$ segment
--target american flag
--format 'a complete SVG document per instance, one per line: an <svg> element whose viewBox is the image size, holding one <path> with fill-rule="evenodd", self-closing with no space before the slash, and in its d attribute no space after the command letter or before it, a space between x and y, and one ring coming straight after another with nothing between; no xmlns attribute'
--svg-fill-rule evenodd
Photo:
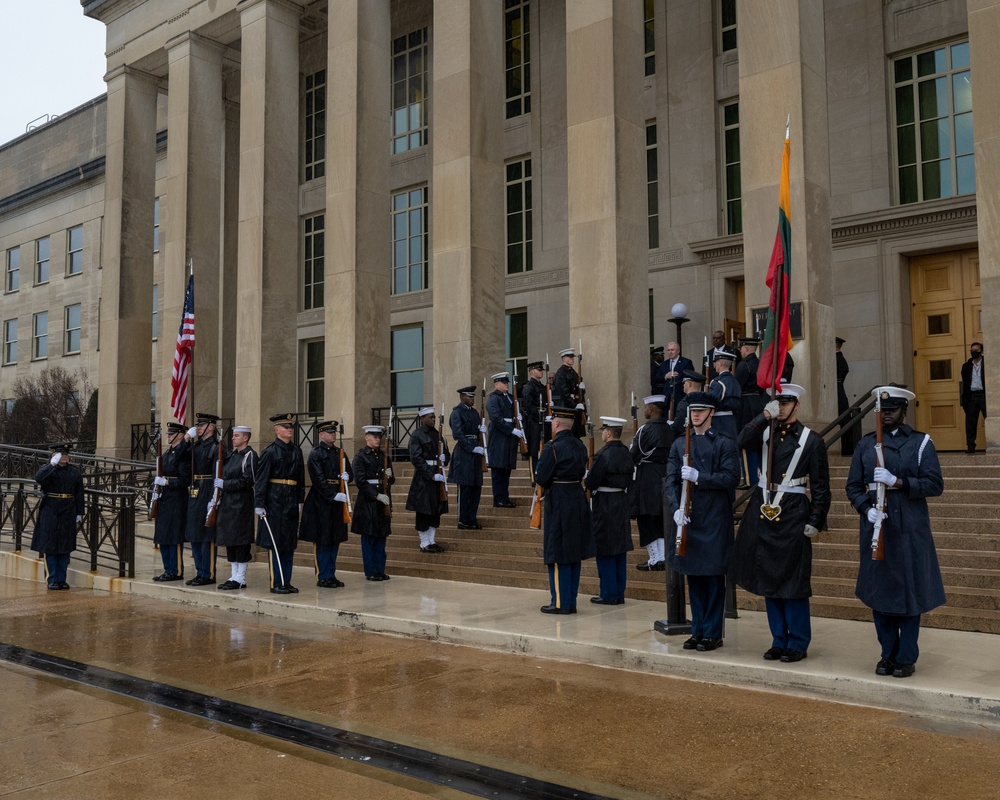
<svg viewBox="0 0 1000 800"><path fill-rule="evenodd" d="M194 292L193 273L189 278L186 291L182 318L178 334L172 370L171 385L172 389L171 408L175 419L182 423L186 420L190 367L193 357L195 342Z"/></svg>

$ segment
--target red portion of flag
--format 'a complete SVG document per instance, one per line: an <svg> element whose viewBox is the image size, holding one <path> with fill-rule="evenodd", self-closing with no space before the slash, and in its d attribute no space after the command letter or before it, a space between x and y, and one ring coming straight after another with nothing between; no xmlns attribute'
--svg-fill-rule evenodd
<svg viewBox="0 0 1000 800"><path fill-rule="evenodd" d="M175 419L182 423L186 421L190 369L193 358L193 349L195 345L195 331L193 275L191 275L187 286L182 317L177 340L173 363L171 381L172 394L171 399L171 408Z"/></svg>

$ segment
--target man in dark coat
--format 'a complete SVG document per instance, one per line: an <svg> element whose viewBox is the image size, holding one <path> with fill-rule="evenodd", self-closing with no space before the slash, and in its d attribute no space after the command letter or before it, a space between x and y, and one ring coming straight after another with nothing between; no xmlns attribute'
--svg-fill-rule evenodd
<svg viewBox="0 0 1000 800"><path fill-rule="evenodd" d="M646 421L633 438L629 450L635 469L635 479L628 492L630 516L636 520L639 533L639 545L647 548L648 560L637 565L637 569L644 571L665 571L664 523L663 510L663 485L670 448L674 440L673 430L665 418L665 397L661 395L651 395L644 398L644 414Z"/></svg>
<svg viewBox="0 0 1000 800"><path fill-rule="evenodd" d="M704 375L691 369L684 370L682 385L684 394L675 408L675 415L673 421L669 423L674 433L675 438L684 435L684 429L687 418L687 395L697 391L703 391L706 380Z"/></svg>
<svg viewBox="0 0 1000 800"><path fill-rule="evenodd" d="M458 516L457 529L462 530L477 530L483 528L477 518L481 498L486 450L483 446L487 429L478 411L474 408L476 388L473 384L458 390L460 402L453 408L449 418L449 424L455 443L454 456L449 466L448 481L458 485Z"/></svg>
<svg viewBox="0 0 1000 800"><path fill-rule="evenodd" d="M299 591L291 582L293 559L298 540L299 516L305 494L304 461L301 449L293 443L295 414L275 414L268 419L274 424L275 440L261 452L255 484L255 513L259 518L257 530L257 545L270 550L270 592L280 594L291 594Z"/></svg>
<svg viewBox="0 0 1000 800"><path fill-rule="evenodd" d="M195 426L186 431L190 442L192 476L187 509L187 519L184 536L189 540L197 576L187 581L186 585L197 586L214 585L216 581L216 527L206 525L208 508L213 495L219 451L217 432L218 415L208 413L197 413Z"/></svg>
<svg viewBox="0 0 1000 800"><path fill-rule="evenodd" d="M674 524L680 532L667 544L671 567L686 576L692 615L692 636L682 645L686 650L711 651L723 645L726 579L733 547L734 529L731 494L739 481L739 459L736 441L711 428L716 399L706 392L688 394L688 409L691 418L689 459L685 465L686 439L676 439L671 448L667 468L665 492ZM677 539L682 534L684 539L685 555L677 555ZM685 487L690 499L690 516L685 513Z"/></svg>
<svg viewBox="0 0 1000 800"><path fill-rule="evenodd" d="M708 391L716 400L716 408L712 418L712 425L714 429L735 439L739 431L735 422L741 408L741 391L740 386L732 372L736 356L725 349L717 349L714 354L714 367L717 375L709 384Z"/></svg>
<svg viewBox="0 0 1000 800"><path fill-rule="evenodd" d="M753 419L762 412L766 402L764 393L757 383L759 363L757 352L760 340L753 337L740 338L740 346L741 361L736 366L734 375L740 388L740 408L737 418L737 431L741 430ZM742 450L741 469L742 474L740 483L741 487L756 485L759 479L760 453L759 449Z"/></svg>
<svg viewBox="0 0 1000 800"><path fill-rule="evenodd" d="M665 404L669 410L672 406L675 420L677 416L677 408L684 394L683 384L685 372L694 370L694 366L691 360L681 355L679 346L675 341L667 344L667 355L661 366L657 382L661 385L661 390L652 392L652 394L664 394L666 398Z"/></svg>
<svg viewBox="0 0 1000 800"><path fill-rule="evenodd" d="M38 506L31 548L45 557L47 587L51 590L65 590L71 588L66 581L70 555L76 548L77 527L84 513L84 491L82 474L78 468L69 464L69 445L63 445L56 448L48 463L39 469L34 477L43 494Z"/></svg>
<svg viewBox="0 0 1000 800"><path fill-rule="evenodd" d="M652 394L659 394L664 393L663 379L658 375L661 366L664 360L664 353L665 351L663 346L651 346L650 355L651 359L650 370L650 382Z"/></svg>
<svg viewBox="0 0 1000 800"><path fill-rule="evenodd" d="M575 614L582 561L593 557L595 552L590 513L581 481L587 469L588 452L586 446L572 435L576 409L553 407L552 412L553 439L544 445L538 465L537 480L545 493L543 550L545 562L548 568L551 599L548 605L541 607L542 614Z"/></svg>
<svg viewBox="0 0 1000 800"><path fill-rule="evenodd" d="M985 378L985 373L983 353L983 344L979 342L973 342L970 347L970 359L964 363L961 369L961 387L960 398L962 407L965 413L967 452L972 453L976 451L979 415L986 419Z"/></svg>
<svg viewBox="0 0 1000 800"><path fill-rule="evenodd" d="M584 481L585 487L591 492L591 519L595 542L596 562L600 583L600 596L591 598L591 603L602 605L624 604L627 574L627 553L633 549L632 536L627 492L632 483L634 468L631 457L620 437L626 421L622 418L601 416L601 436L604 446L595 455Z"/></svg>
<svg viewBox="0 0 1000 800"><path fill-rule="evenodd" d="M572 347L559 352L562 363L553 378L552 405L566 408L574 408L577 414L572 432L578 439L586 435L586 408L584 404L584 397L585 385L575 367L576 355Z"/></svg>
<svg viewBox="0 0 1000 800"><path fill-rule="evenodd" d="M702 362L702 371L708 370L707 380L710 381L714 380L718 374L714 364L717 350L723 350L735 356L735 351L726 343L725 333L721 330L717 330L712 335L711 346L706 352Z"/></svg>
<svg viewBox="0 0 1000 800"><path fill-rule="evenodd" d="M512 470L516 467L518 452L518 440L524 438L524 433L515 425L513 400L509 392L509 373L501 372L492 376L494 390L489 396L486 403L486 414L490 420L487 448L488 461L491 472L491 478L494 507L511 508L516 507L509 495L509 483Z"/></svg>
<svg viewBox="0 0 1000 800"><path fill-rule="evenodd" d="M191 480L191 468L190 447L184 436L185 426L171 421L167 426L168 449L159 457L158 474L154 481L159 493L153 543L159 548L164 571L152 579L157 582L169 582L183 579L183 547L187 517L188 491Z"/></svg>
<svg viewBox="0 0 1000 800"><path fill-rule="evenodd" d="M351 526L351 532L360 534L364 571L367 581L388 581L390 576L385 573L386 559L386 539L391 533L391 518L392 512L391 487L395 481L390 458L381 448L384 431L380 425L363 426L365 445L355 456L353 463L354 480L359 491Z"/></svg>
<svg viewBox="0 0 1000 800"><path fill-rule="evenodd" d="M304 504L300 525L300 539L314 543L317 586L321 588L342 588L345 584L336 578L336 562L340 544L348 539L348 524L351 520L348 511L349 500L346 487L352 481L353 469L345 453L337 445L338 421L326 420L317 424L319 443L311 452L307 462L311 483L311 487Z"/></svg>
<svg viewBox="0 0 1000 800"><path fill-rule="evenodd" d="M249 445L252 429L246 426L235 426L232 430L233 451L225 457L222 478L215 478L214 487L222 490L216 522L216 544L220 547L226 547L227 559L231 566L231 577L218 586L218 590L233 590L246 588L247 565L251 560L254 535L255 480L257 469L257 455Z"/></svg>
<svg viewBox="0 0 1000 800"><path fill-rule="evenodd" d="M930 437L904 424L908 401L916 397L913 393L897 387L885 386L873 390L881 406L883 434L882 450L884 465L878 466L875 432L862 438L854 453L846 487L848 499L860 515L860 562L855 595L871 608L881 653L875 674L904 678L913 675L918 655L918 639L921 615L947 602L932 535L926 498L942 495L943 479L937 454ZM876 507L878 484L885 485L885 509L880 534L884 555L882 560L873 559L873 530L880 511Z"/></svg>
<svg viewBox="0 0 1000 800"><path fill-rule="evenodd" d="M445 467L449 460L449 451L441 433L434 427L436 411L433 407L424 407L418 413L418 423L410 435L408 450L414 472L406 502L406 510L415 512L415 527L419 535L421 553L444 553L444 548L435 542L436 530L440 525L442 516L448 512L448 503L446 485Z"/></svg>
<svg viewBox="0 0 1000 800"><path fill-rule="evenodd" d="M836 355L836 371L838 406L838 416L846 412L850 404L845 387L845 380L850 371L848 363L845 356L842 352L842 346L846 340L840 337L835 337Z"/></svg>
<svg viewBox="0 0 1000 800"><path fill-rule="evenodd" d="M520 408L531 470L533 486L535 480L534 475L543 439L547 402L545 386L542 382L543 372L545 366L543 361L537 361L527 364L529 378L522 390Z"/></svg>
<svg viewBox="0 0 1000 800"><path fill-rule="evenodd" d="M764 654L765 659L791 663L805 659L811 639L810 614L812 539L825 529L831 500L827 451L821 438L797 420L798 400L805 390L800 386L783 384L779 395L739 433L738 444L741 448L762 447L762 464L767 465L769 448L773 448L771 481L763 474L742 518L733 554L731 573L738 584L751 593L764 596L772 645Z"/></svg>

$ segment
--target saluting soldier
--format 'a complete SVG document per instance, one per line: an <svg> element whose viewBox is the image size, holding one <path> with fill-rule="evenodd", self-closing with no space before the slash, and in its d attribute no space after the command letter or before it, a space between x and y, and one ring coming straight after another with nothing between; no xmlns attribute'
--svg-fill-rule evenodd
<svg viewBox="0 0 1000 800"><path fill-rule="evenodd" d="M76 549L77 527L85 511L82 472L75 466L69 464L69 445L59 445L55 449L48 463L39 469L34 478L43 494L38 506L36 523L30 548L44 556L48 590L65 590L71 588L66 581L70 555Z"/></svg>
<svg viewBox="0 0 1000 800"><path fill-rule="evenodd" d="M670 448L674 440L673 430L666 420L664 403L666 399L663 395L651 395L644 398L644 416L646 421L633 438L629 449L632 461L635 466L635 479L629 491L630 515L636 520L639 533L639 545L647 548L648 560L637 565L639 571L665 571L664 523L663 510L663 485Z"/></svg>
<svg viewBox="0 0 1000 800"><path fill-rule="evenodd" d="M514 508L515 504L509 496L509 484L511 471L516 467L518 452L518 440L524 438L523 432L514 425L513 400L509 393L509 375L505 371L493 375L494 390L486 400L486 413L490 420L487 448L490 469L494 507Z"/></svg>
<svg viewBox="0 0 1000 800"><path fill-rule="evenodd" d="M368 581L388 581L390 576L385 573L386 559L386 539L391 533L391 500L389 492L395 481L389 455L380 450L384 431L380 425L364 426L365 446L355 456L353 463L354 478L358 489L358 497L352 520L351 531L361 535L361 546L365 576Z"/></svg>
<svg viewBox="0 0 1000 800"><path fill-rule="evenodd" d="M314 543L317 586L321 588L342 588L345 584L336 578L336 563L340 544L348 539L348 525L344 518L345 508L348 502L348 496L343 490L353 479L353 471L350 461L337 445L339 423L335 420L326 420L317 424L319 443L310 453L307 466L311 481L311 487L304 504L300 525L300 539Z"/></svg>
<svg viewBox="0 0 1000 800"><path fill-rule="evenodd" d="M301 449L293 443L295 415L290 413L272 415L269 419L274 425L275 440L261 452L255 484L255 513L259 518L257 530L257 545L270 550L270 592L280 594L299 593L291 583L293 559L298 540L299 516L305 494L304 461Z"/></svg>
<svg viewBox="0 0 1000 800"><path fill-rule="evenodd" d="M257 455L249 445L252 429L246 426L235 426L232 430L233 451L226 455L223 466L223 477L214 479L214 487L222 490L216 522L217 546L226 548L227 559L231 567L231 577L218 586L219 590L246 589L247 564L251 561L254 536L255 480L257 469Z"/></svg>
<svg viewBox="0 0 1000 800"><path fill-rule="evenodd" d="M588 452L586 446L572 435L571 431L576 414L575 409L553 407L552 412L553 439L544 445L537 469L537 481L545 492L543 551L545 562L548 568L551 598L550 603L540 609L543 614L572 614L578 612L576 607L582 561L592 557L595 551L590 514L581 482L587 469Z"/></svg>
<svg viewBox="0 0 1000 800"><path fill-rule="evenodd" d="M943 479L937 453L929 435L915 430L905 423L908 402L916 397L913 393L899 387L883 386L873 391L881 403L884 468L877 465L875 432L864 436L854 452L846 488L848 498L860 515L860 565L856 586L856 596L871 609L881 652L875 674L905 678L913 675L919 652L918 641L921 615L945 603L946 598L930 525L927 498L942 495ZM876 506L878 484L885 484L886 508L880 533L884 557L881 561L873 559L873 531L879 512Z"/></svg>
<svg viewBox="0 0 1000 800"><path fill-rule="evenodd" d="M736 422L736 416L741 410L741 391L740 386L732 372L736 355L725 349L715 349L714 354L714 367L717 375L709 384L708 391L716 400L716 408L712 420L713 428L720 432L728 434L735 439L739 431Z"/></svg>
<svg viewBox="0 0 1000 800"><path fill-rule="evenodd" d="M455 443L454 457L449 465L448 481L458 485L458 516L457 529L462 530L477 530L483 528L477 519L483 483L483 462L486 452L481 435L486 429L478 411L474 408L476 388L473 384L458 390L460 403L453 408L449 418L449 424Z"/></svg>
<svg viewBox="0 0 1000 800"><path fill-rule="evenodd" d="M739 480L739 457L736 441L712 428L716 399L706 392L694 392L687 396L691 428L691 445L689 465L682 464L687 440L678 438L671 447L666 476L665 491L675 527L686 525L686 555L677 555L675 535L668 544L670 565L679 573L686 575L692 616L692 635L683 645L684 649L695 649L702 652L715 650L723 644L726 578L733 549L734 529L731 495ZM688 517L681 502L684 481L688 482L691 505Z"/></svg>
<svg viewBox="0 0 1000 800"><path fill-rule="evenodd" d="M600 435L604 445L594 456L591 466L584 479L585 486L591 493L591 519L595 542L596 563L600 584L600 596L591 598L591 603L601 605L624 604L627 574L627 555L633 548L628 496L627 492L632 483L634 467L630 453L620 439L626 419L601 415Z"/></svg>
<svg viewBox="0 0 1000 800"><path fill-rule="evenodd" d="M190 445L185 438L185 426L171 421L167 426L167 437L168 447L160 457L160 475L153 480L160 492L154 534L154 543L159 549L164 572L152 579L157 582L169 582L183 579L183 547L187 517L188 491L191 481Z"/></svg>
<svg viewBox="0 0 1000 800"><path fill-rule="evenodd" d="M406 510L416 512L415 527L420 537L420 551L424 553L441 553L445 549L435 541L437 529L440 525L442 516L448 512L448 498L441 499L440 485L446 482L444 468L449 460L449 452L440 432L434 427L436 415L435 407L424 407L418 411L418 423L410 436L408 450L414 472L406 502ZM443 455L443 461L438 457Z"/></svg>
<svg viewBox="0 0 1000 800"><path fill-rule="evenodd" d="M213 494L218 452L217 424L219 416L209 413L196 413L196 425L186 431L190 441L192 475L187 510L187 520L184 537L190 542L196 573L195 577L187 581L186 585L197 586L214 585L216 581L216 527L207 525L207 509Z"/></svg>
<svg viewBox="0 0 1000 800"><path fill-rule="evenodd" d="M683 371L683 379L682 386L684 394L675 406L675 413L673 421L669 423L676 437L684 436L684 427L687 416L687 396L694 392L703 391L706 380L704 375L691 369Z"/></svg>
<svg viewBox="0 0 1000 800"><path fill-rule="evenodd" d="M753 419L763 411L766 401L763 391L757 383L759 363L757 351L761 339L753 337L740 338L740 352L742 359L735 369L735 377L740 389L740 409L737 420L737 431L741 430ZM760 451L755 449L742 450L742 475L741 486L756 485L759 476L760 460Z"/></svg>
<svg viewBox="0 0 1000 800"><path fill-rule="evenodd" d="M739 433L738 444L741 448L762 447L762 465L771 457L771 482L762 474L741 521L733 555L731 571L736 582L747 591L764 597L772 645L764 654L764 659L797 662L806 657L811 638L810 614L812 539L825 529L831 500L827 451L821 438L797 419L800 398L805 389L795 384L782 384L778 396ZM770 419L776 419L774 442L770 441Z"/></svg>
<svg viewBox="0 0 1000 800"><path fill-rule="evenodd" d="M528 364L527 369L529 378L522 390L520 408L523 428L525 433L533 486L535 481L534 477L544 432L544 420L546 405L546 388L542 381L544 366L544 361L536 361Z"/></svg>

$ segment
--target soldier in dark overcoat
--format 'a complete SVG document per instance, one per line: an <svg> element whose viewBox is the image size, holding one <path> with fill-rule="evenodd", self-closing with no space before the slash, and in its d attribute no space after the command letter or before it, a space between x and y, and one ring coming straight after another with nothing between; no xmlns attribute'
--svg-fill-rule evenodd
<svg viewBox="0 0 1000 800"><path fill-rule="evenodd" d="M736 439L739 431L736 423L741 407L741 388L732 372L736 355L725 349L716 349L715 353L714 366L717 376L709 383L708 391L716 400L716 409L712 419L713 428Z"/></svg>
<svg viewBox="0 0 1000 800"><path fill-rule="evenodd" d="M160 456L158 474L154 481L159 493L154 532L154 543L159 549L164 572L152 579L157 582L169 582L183 579L183 547L187 517L188 491L191 481L190 443L185 439L185 426L171 421L167 426L167 450Z"/></svg>
<svg viewBox="0 0 1000 800"><path fill-rule="evenodd" d="M293 443L295 415L291 413L273 415L269 419L274 424L275 440L264 449L260 456L255 486L255 513L259 518L257 529L257 545L270 550L270 592L280 594L298 593L298 589L291 584L293 559L298 540L300 510L305 496L305 480L304 459L300 448Z"/></svg>
<svg viewBox="0 0 1000 800"><path fill-rule="evenodd" d="M513 399L509 393L509 375L505 371L493 375L494 390L486 400L486 414L490 420L487 449L491 478L494 507L511 508L516 507L509 495L509 483L512 470L516 467L518 452L518 440L524 438L524 433L515 425L514 418Z"/></svg>
<svg viewBox="0 0 1000 800"><path fill-rule="evenodd" d="M405 506L407 510L415 512L415 526L420 539L420 550L424 553L441 553L445 549L435 541L437 529L440 525L442 515L448 512L447 492L442 499L441 487L446 485L445 467L449 459L449 451L441 433L434 427L436 412L433 407L424 407L418 411L418 424L411 433L408 448L411 464L414 471Z"/></svg>
<svg viewBox="0 0 1000 800"><path fill-rule="evenodd" d="M358 488L358 496L350 531L360 534L364 571L367 581L387 581L390 577L385 573L386 557L386 539L391 533L391 487L395 481L390 456L380 448L384 431L380 425L364 426L365 446L355 456L353 463L354 479Z"/></svg>
<svg viewBox="0 0 1000 800"><path fill-rule="evenodd" d="M845 413L851 405L846 391L845 384L846 378L850 371L849 365L844 354L842 352L842 345L847 341L840 337L835 337L836 378L837 382L838 408L838 416Z"/></svg>
<svg viewBox="0 0 1000 800"><path fill-rule="evenodd" d="M257 468L257 454L249 445L252 429L246 426L237 426L232 429L232 452L226 455L223 467L223 478L215 478L214 487L222 490L216 522L217 547L226 547L227 559L231 566L231 577L217 588L221 590L246 589L247 564L251 561L254 536L255 482Z"/></svg>
<svg viewBox="0 0 1000 800"><path fill-rule="evenodd" d="M575 409L576 413L575 423L572 432L578 439L586 435L586 410L583 401L584 384L574 365L576 357L573 348L568 348L559 352L562 363L554 375L553 380L552 403L556 406Z"/></svg>
<svg viewBox="0 0 1000 800"><path fill-rule="evenodd" d="M671 448L666 472L665 494L675 528L685 525L685 555L677 555L677 535L666 544L671 568L687 576L692 618L692 636L683 644L684 648L711 651L721 646L723 641L726 579L733 547L734 528L731 495L739 480L739 457L735 440L712 429L712 418L716 400L707 392L695 392L687 395L691 429L690 463L684 465L686 438L676 439ZM690 495L690 516L686 515L681 496L685 481Z"/></svg>
<svg viewBox="0 0 1000 800"><path fill-rule="evenodd" d="M663 485L670 448L674 440L674 433L665 416L665 397L661 395L651 395L644 398L644 415L646 421L633 438L629 449L635 469L635 479L629 490L629 505L631 518L636 519L639 533L639 544L647 548L648 560L637 565L637 569L644 571L665 571L664 525L663 506Z"/></svg>
<svg viewBox="0 0 1000 800"><path fill-rule="evenodd" d="M307 463L311 486L304 504L300 525L300 539L314 543L317 586L321 588L342 588L345 584L336 577L336 563L340 544L348 539L348 522L345 517L349 498L345 490L353 478L353 469L347 456L337 445L338 423L335 419L317 423L319 442L311 451Z"/></svg>
<svg viewBox="0 0 1000 800"><path fill-rule="evenodd" d="M448 481L458 485L458 516L457 529L462 530L477 530L483 528L477 518L484 477L484 462L486 450L482 445L487 430L479 413L474 407L476 387L472 385L458 389L460 401L452 410L448 421L455 442L454 455L449 466Z"/></svg>
<svg viewBox="0 0 1000 800"><path fill-rule="evenodd" d="M601 416L601 436L604 446L595 455L584 481L585 487L591 492L591 520L595 543L596 564L600 582L600 595L591 599L591 603L602 605L624 604L627 574L627 553L633 549L632 535L627 492L632 483L634 467L630 453L621 440L625 418Z"/></svg>
<svg viewBox="0 0 1000 800"><path fill-rule="evenodd" d="M571 433L576 410L553 407L552 412L553 439L544 445L538 464L537 479L545 493L543 551L549 574L551 602L540 610L549 614L575 614L582 561L593 557L595 550L590 513L581 481L587 469L588 448Z"/></svg>
<svg viewBox="0 0 1000 800"><path fill-rule="evenodd" d="M669 423L674 433L675 438L684 435L684 429L687 416L687 395L693 392L702 391L706 382L705 375L690 369L684 371L682 385L684 395L675 406L675 413L673 421Z"/></svg>
<svg viewBox="0 0 1000 800"><path fill-rule="evenodd" d="M874 390L881 406L884 467L877 466L876 435L871 433L862 438L853 455L846 489L849 500L860 515L860 564L855 593L872 611L881 654L875 673L903 678L913 675L918 655L918 639L921 615L947 602L930 525L927 498L942 495L943 479L936 450L929 436L905 424L905 414L913 393L897 387L885 386ZM878 512L876 508L877 488L880 483L885 485L886 508L880 533L884 559L873 560L873 531Z"/></svg>
<svg viewBox="0 0 1000 800"><path fill-rule="evenodd" d="M740 347L741 361L736 366L734 375L740 388L740 408L737 418L737 431L741 431L749 422L762 412L767 399L758 383L759 359L756 352L761 340L753 337L740 338ZM741 486L753 486L758 482L760 465L760 450L742 450L742 473Z"/></svg>
<svg viewBox="0 0 1000 800"><path fill-rule="evenodd" d="M770 484L763 473L742 517L733 555L731 573L738 584L751 593L764 596L772 645L764 654L765 660L780 660L786 663L796 662L806 657L811 637L810 616L812 539L825 529L831 500L827 451L822 439L797 419L800 397L805 391L800 385L782 384L779 395L739 433L738 445L743 448L762 446L762 464L767 464L769 449L773 448ZM770 420L775 418L774 441L770 441Z"/></svg>
<svg viewBox="0 0 1000 800"><path fill-rule="evenodd" d="M208 506L214 492L214 482L218 458L217 415L209 413L196 413L196 425L187 431L190 447L192 475L187 510L185 537L191 544L192 555L196 571L195 577L187 581L186 585L197 586L214 585L216 581L216 527L206 525Z"/></svg>
<svg viewBox="0 0 1000 800"><path fill-rule="evenodd" d="M535 480L534 476L542 442L544 437L544 419L547 405L546 396L546 386L542 383L543 371L545 366L543 361L536 361L528 364L527 369L529 377L522 390L520 408L523 429L525 434L533 485Z"/></svg>
<svg viewBox="0 0 1000 800"><path fill-rule="evenodd" d="M70 588L66 580L70 555L76 548L77 528L85 509L82 473L76 466L69 464L69 445L61 445L55 449L48 463L36 471L35 480L42 492L42 498L39 502L31 548L45 558L47 588L51 590L64 590Z"/></svg>

